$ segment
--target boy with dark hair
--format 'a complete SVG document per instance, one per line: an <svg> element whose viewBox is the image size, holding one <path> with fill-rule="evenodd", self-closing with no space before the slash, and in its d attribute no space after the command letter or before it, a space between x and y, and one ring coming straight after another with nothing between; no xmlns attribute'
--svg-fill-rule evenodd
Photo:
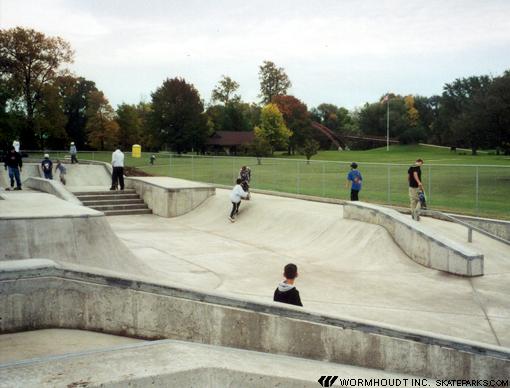
<svg viewBox="0 0 510 388"><path fill-rule="evenodd" d="M295 288L294 283L295 280L298 276L297 265L290 263L284 267L284 274L285 280L280 283L274 292L274 301L299 306L303 306L300 298L299 291Z"/></svg>
<svg viewBox="0 0 510 388"><path fill-rule="evenodd" d="M56 162L55 173L56 173L58 169L59 172L59 177L62 184L64 185L66 184L66 180L65 178L66 172L67 172L65 167L58 158Z"/></svg>
<svg viewBox="0 0 510 388"><path fill-rule="evenodd" d="M351 185L351 191L350 200L353 201L358 201L359 199L358 195L362 185L362 176L358 169L357 170L358 166L357 163L353 162L350 164L351 170L348 174L347 177L346 187L348 187L350 181Z"/></svg>
<svg viewBox="0 0 510 388"><path fill-rule="evenodd" d="M229 219L231 222L235 222L235 215L238 214L241 201L241 198L246 198L248 197L248 193L244 191L241 185L242 181L239 177L236 181L236 184L233 189L230 195L230 197L232 204L232 210L230 214Z"/></svg>

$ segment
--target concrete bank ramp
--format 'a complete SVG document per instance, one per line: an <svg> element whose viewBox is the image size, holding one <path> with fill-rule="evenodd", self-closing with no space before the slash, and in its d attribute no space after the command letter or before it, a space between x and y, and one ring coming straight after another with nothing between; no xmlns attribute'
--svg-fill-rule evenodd
<svg viewBox="0 0 510 388"><path fill-rule="evenodd" d="M119 239L112 230L103 213L59 199L52 195L43 193L6 193L0 205L0 260L17 260L35 258L46 258L60 262L89 267L95 267L110 270L121 273L127 273L143 275L145 267Z"/></svg>
<svg viewBox="0 0 510 388"><path fill-rule="evenodd" d="M22 169L20 176L23 185L24 181L30 177L41 177L41 173L39 168L39 164L31 163L24 163ZM0 187L5 188L10 187L10 179L8 174L8 170L5 170L3 163L0 166Z"/></svg>
<svg viewBox="0 0 510 388"><path fill-rule="evenodd" d="M67 173L66 178L67 181L66 186L71 191L81 191L106 190L111 187L111 176L105 165L99 164L66 164Z"/></svg>

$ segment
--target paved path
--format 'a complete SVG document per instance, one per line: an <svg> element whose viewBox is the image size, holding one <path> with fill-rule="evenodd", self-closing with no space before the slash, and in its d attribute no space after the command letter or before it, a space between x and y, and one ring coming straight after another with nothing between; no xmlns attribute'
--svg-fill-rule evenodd
<svg viewBox="0 0 510 388"><path fill-rule="evenodd" d="M468 279L423 267L409 259L394 242L386 230L379 226L342 219L342 206L255 194L252 201L244 201L237 222L232 224L227 219L230 207L227 190L217 190L217 195L189 214L173 219L165 219L154 215L110 217L109 221L117 234L140 259L154 269L154 276L161 280L184 286L207 290L216 290L259 300L271 301L274 288L280 280L283 266L289 262L297 263L300 275L297 284L306 308L325 313L366 319L510 347L510 249L505 245L476 234L474 245L485 254L486 275L480 278ZM424 222L442 231L448 236L463 242L466 234L462 227L441 221L425 219Z"/></svg>

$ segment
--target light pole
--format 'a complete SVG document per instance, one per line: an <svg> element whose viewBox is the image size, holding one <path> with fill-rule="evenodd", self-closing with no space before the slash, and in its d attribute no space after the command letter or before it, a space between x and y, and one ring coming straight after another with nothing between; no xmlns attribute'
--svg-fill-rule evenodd
<svg viewBox="0 0 510 388"><path fill-rule="evenodd" d="M387 93L385 97L385 99L387 103L387 151L389 151L389 93Z"/></svg>

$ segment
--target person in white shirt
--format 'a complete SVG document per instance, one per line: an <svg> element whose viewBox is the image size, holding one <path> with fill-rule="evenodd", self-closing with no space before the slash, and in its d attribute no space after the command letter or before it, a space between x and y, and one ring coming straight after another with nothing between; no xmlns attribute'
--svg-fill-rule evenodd
<svg viewBox="0 0 510 388"><path fill-rule="evenodd" d="M15 140L14 140L12 145L17 153L21 152L20 151L20 143L17 139Z"/></svg>
<svg viewBox="0 0 510 388"><path fill-rule="evenodd" d="M230 195L230 197L232 204L232 210L230 214L229 219L231 222L235 222L235 215L238 214L241 201L241 198L245 198L248 199L249 193L244 191L241 185L242 181L239 177L236 181L236 184L233 189Z"/></svg>
<svg viewBox="0 0 510 388"><path fill-rule="evenodd" d="M123 174L124 160L124 154L120 149L119 145L112 154L112 161L111 163L113 168L112 177L112 185L110 190L117 190L118 186L120 186L120 190L124 190L124 178Z"/></svg>

